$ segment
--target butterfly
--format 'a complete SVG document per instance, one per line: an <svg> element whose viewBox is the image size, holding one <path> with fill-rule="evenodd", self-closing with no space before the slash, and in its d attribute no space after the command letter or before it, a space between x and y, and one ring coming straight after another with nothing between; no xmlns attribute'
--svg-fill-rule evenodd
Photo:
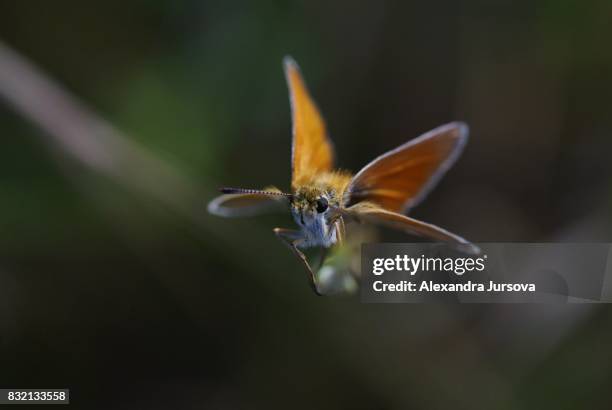
<svg viewBox="0 0 612 410"><path fill-rule="evenodd" d="M209 203L208 210L212 214L225 217L250 216L280 205L289 209L299 229L274 228L274 232L289 248L306 269L310 284L316 294L321 295L315 274L301 249L319 247L325 251L333 246L341 246L345 236L345 221L367 222L387 226L434 240L448 242L467 253L474 254L479 252L479 248L461 237L435 225L406 216L406 212L420 202L454 163L462 151L468 137L468 126L462 122L453 122L436 128L376 158L354 175L348 172L334 169L334 149L328 137L325 123L307 88L297 63L290 57L285 57L283 64L289 91L292 121L291 191L284 192L273 186L262 189L220 188L223 194Z"/></svg>

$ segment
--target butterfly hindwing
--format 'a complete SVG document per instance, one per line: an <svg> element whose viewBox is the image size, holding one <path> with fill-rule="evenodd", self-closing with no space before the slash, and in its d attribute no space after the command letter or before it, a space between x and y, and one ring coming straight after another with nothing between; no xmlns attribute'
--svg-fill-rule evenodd
<svg viewBox="0 0 612 410"><path fill-rule="evenodd" d="M226 217L234 217L251 216L282 209L288 205L288 201L287 197L280 195L280 191L275 188L271 187L264 190L269 194L257 193L247 193L227 194L221 195L212 200L208 205L208 209L209 213L219 216Z"/></svg>
<svg viewBox="0 0 612 410"><path fill-rule="evenodd" d="M384 209L372 203L362 202L344 210L351 217L360 221L365 221L385 226L419 236L438 241L442 241L451 243L458 249L470 254L477 254L481 251L477 246L473 244L461 237L435 225L431 224Z"/></svg>

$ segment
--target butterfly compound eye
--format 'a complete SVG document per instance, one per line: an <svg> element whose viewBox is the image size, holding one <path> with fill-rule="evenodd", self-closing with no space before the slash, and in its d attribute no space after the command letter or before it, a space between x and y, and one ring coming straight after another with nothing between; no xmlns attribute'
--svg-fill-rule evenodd
<svg viewBox="0 0 612 410"><path fill-rule="evenodd" d="M328 202L326 198L322 197L320 197L316 202L316 209L318 213L322 213L326 211L328 208Z"/></svg>

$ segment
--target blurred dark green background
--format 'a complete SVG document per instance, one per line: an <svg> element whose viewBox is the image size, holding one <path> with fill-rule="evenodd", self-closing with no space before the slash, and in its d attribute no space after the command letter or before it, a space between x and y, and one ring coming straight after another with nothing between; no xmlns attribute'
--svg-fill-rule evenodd
<svg viewBox="0 0 612 410"><path fill-rule="evenodd" d="M459 162L413 216L441 225L474 241L612 241L612 50L612 2L560 0L534 1L302 1L216 2L158 1L13 1L0 4L0 38L120 130L132 144L111 146L104 167L94 166L21 116L10 101L0 103L0 387L71 388L73 408L223 409L584 409L609 408L612 377L612 309L593 305L361 305L357 296L318 298L313 295L297 262L270 231L275 226L293 226L288 214L243 220L223 220L206 215L205 206L220 185L256 187L274 184L286 189L289 181L290 131L289 105L281 65L282 56L290 53L298 62L328 122L341 167L356 170L377 155L450 120L465 120L471 127L470 142ZM29 96L51 112L57 108L35 95ZM407 240L387 232L387 239Z"/></svg>

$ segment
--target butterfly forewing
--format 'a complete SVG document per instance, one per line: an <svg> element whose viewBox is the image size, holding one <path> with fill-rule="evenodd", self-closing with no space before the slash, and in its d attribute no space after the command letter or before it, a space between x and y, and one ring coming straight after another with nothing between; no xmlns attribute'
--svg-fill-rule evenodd
<svg viewBox="0 0 612 410"><path fill-rule="evenodd" d="M292 187L295 188L309 182L315 174L331 171L333 167L333 148L328 138L325 123L309 93L295 61L288 57L284 61L285 73L289 89L292 116L293 130L292 155Z"/></svg>
<svg viewBox="0 0 612 410"><path fill-rule="evenodd" d="M347 190L346 201L346 206L350 206L363 201L374 203L387 210L395 212L402 212L418 203L429 191L454 162L459 155L467 139L468 131L466 124L456 122L441 126L377 158L365 167L353 178Z"/></svg>

